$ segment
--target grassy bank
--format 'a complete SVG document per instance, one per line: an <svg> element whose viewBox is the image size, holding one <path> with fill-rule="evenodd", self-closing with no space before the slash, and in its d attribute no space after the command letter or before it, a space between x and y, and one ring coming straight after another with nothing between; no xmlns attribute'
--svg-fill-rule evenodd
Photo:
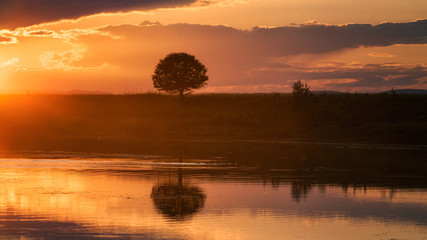
<svg viewBox="0 0 427 240"><path fill-rule="evenodd" d="M136 94L133 95L0 95L0 134L5 142L9 136L70 136L115 137L153 137L202 138L263 139L296 139L310 141L331 141L418 144L427 144L427 95L350 94L316 95L304 98L295 98L291 95L267 94L268 95L230 94L196 95L187 97L182 103L177 97L152 94Z"/></svg>

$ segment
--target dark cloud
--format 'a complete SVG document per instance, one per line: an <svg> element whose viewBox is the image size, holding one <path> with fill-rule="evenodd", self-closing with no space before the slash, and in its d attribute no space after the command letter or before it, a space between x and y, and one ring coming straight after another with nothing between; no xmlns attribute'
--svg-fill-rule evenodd
<svg viewBox="0 0 427 240"><path fill-rule="evenodd" d="M335 25L307 25L271 28L255 28L250 31L240 30L229 27L186 24L176 24L164 26L159 24L138 26L130 25L125 25L105 28L100 30L108 31L124 35L130 35L145 40L149 35L153 43L164 42L168 39L174 39L174 45L193 45L209 49L219 46L224 47L230 54L235 53L257 56L276 57L307 53L314 54L325 53L363 46L367 47L382 46L388 46L396 44L427 44L427 19L406 23L386 23L378 25L360 24L351 24L339 26Z"/></svg>
<svg viewBox="0 0 427 240"><path fill-rule="evenodd" d="M115 12L135 10L142 10L159 8L164 7L176 7L190 4L195 2L195 0L0 0L0 28L14 28L32 25L40 23L64 19L71 19L93 14L107 12Z"/></svg>
<svg viewBox="0 0 427 240"><path fill-rule="evenodd" d="M252 32L254 38L269 46L267 49L270 55L280 56L284 55L306 53L322 53L340 50L347 48L356 48L362 46L372 47L375 46L389 46L395 44L423 44L427 43L427 19L406 23L384 23L379 25L361 24L351 24L338 26L336 25L323 25L322 24L272 28L267 29L263 28L255 28Z"/></svg>

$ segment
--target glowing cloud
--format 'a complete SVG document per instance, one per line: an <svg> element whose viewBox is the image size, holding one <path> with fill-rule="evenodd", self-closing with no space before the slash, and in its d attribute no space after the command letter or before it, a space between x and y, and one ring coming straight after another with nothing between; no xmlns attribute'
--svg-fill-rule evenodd
<svg viewBox="0 0 427 240"><path fill-rule="evenodd" d="M379 53L374 52L367 54L372 57L385 58L390 58L394 57L393 55L386 53Z"/></svg>
<svg viewBox="0 0 427 240"><path fill-rule="evenodd" d="M3 63L0 63L0 67L5 67L13 64L19 62L19 58L17 57L13 57L15 58L12 58Z"/></svg>

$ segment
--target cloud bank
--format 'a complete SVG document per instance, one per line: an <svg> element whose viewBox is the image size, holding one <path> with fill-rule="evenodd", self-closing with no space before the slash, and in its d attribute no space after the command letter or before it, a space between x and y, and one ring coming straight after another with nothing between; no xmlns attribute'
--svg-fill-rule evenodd
<svg viewBox="0 0 427 240"><path fill-rule="evenodd" d="M269 53L276 56L284 55L306 53L322 53L340 50L347 48L356 48L362 46L368 47L381 46L389 46L395 44L423 44L427 43L427 19L406 23L385 23L378 25L363 24L329 25L316 24L303 25L296 27L257 28L251 33L256 40L268 45ZM291 48L286 46L292 46Z"/></svg>
<svg viewBox="0 0 427 240"><path fill-rule="evenodd" d="M72 19L94 14L98 13L127 11L136 10L144 10L160 8L172 8L191 4L195 2L195 0L0 0L0 28L13 28L28 26L41 23L65 19Z"/></svg>
<svg viewBox="0 0 427 240"><path fill-rule="evenodd" d="M140 26L132 25L110 26L99 30L140 40L157 47L159 43L170 44L176 48L192 48L207 51L214 50L229 55L243 55L266 58L303 54L319 54L361 47L383 47L398 44L427 44L427 19L406 23L386 23L378 25L361 24L335 25L307 25L271 28L255 28L250 31L241 30L229 27L187 24L174 24L165 26L158 24L148 24L144 22ZM171 43L167 42L172 39Z"/></svg>

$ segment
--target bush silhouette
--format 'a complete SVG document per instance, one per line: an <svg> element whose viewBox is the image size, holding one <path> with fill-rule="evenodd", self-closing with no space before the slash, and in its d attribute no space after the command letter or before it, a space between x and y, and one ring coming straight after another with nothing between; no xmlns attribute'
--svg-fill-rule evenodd
<svg viewBox="0 0 427 240"><path fill-rule="evenodd" d="M294 96L306 96L311 95L310 87L309 87L306 82L305 84L299 80L292 85L293 92L292 92Z"/></svg>
<svg viewBox="0 0 427 240"><path fill-rule="evenodd" d="M155 69L154 74L152 77L154 87L159 90L172 94L178 93L182 99L182 97L191 93L193 89L197 89L206 85L208 79L207 72L207 68L192 55L185 53L170 53L165 58L160 60Z"/></svg>

